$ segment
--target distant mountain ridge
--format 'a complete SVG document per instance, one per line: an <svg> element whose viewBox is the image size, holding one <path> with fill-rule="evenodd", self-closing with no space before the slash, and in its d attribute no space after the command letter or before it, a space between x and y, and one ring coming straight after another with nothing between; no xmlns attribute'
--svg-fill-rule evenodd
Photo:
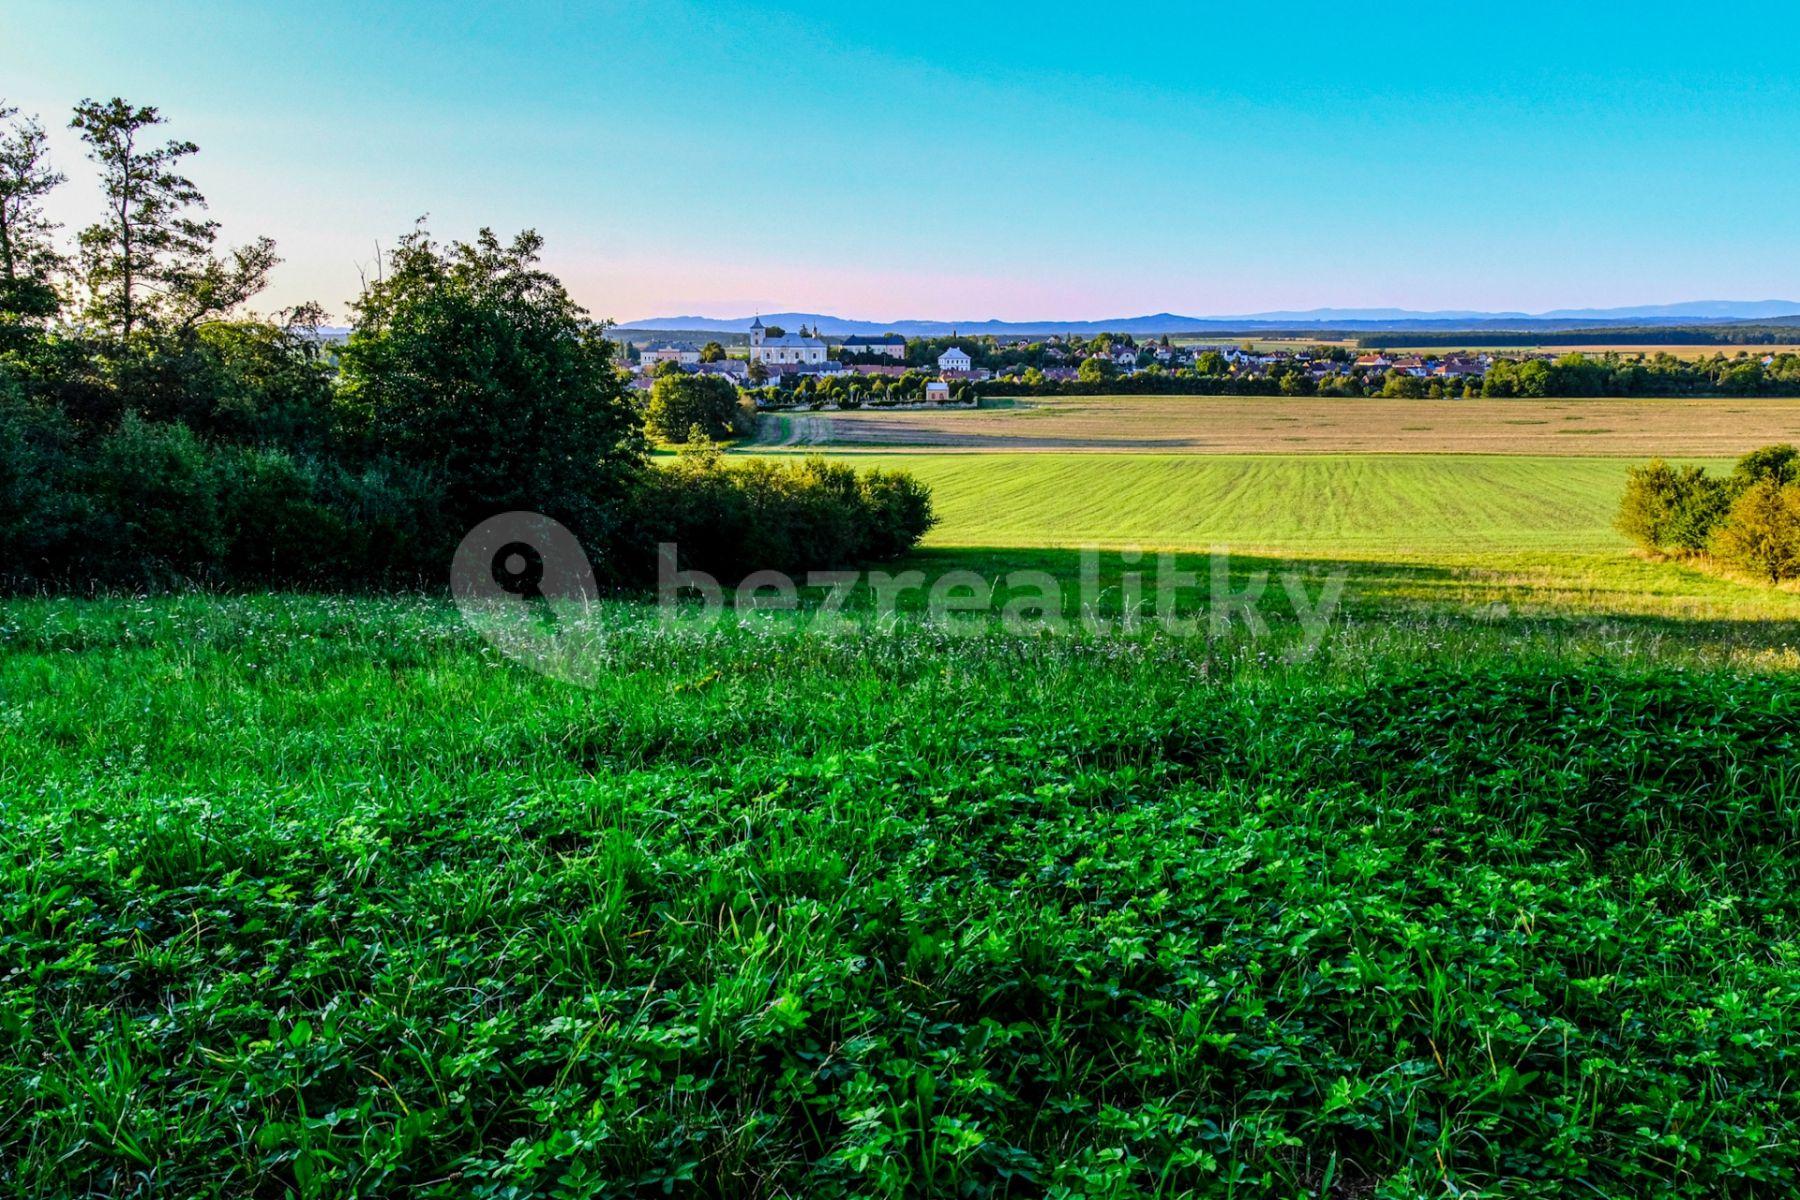
<svg viewBox="0 0 1800 1200"><path fill-rule="evenodd" d="M1561 309L1538 313L1449 310L1423 311L1389 308L1326 308L1201 317L1162 313L1087 321L905 320L875 321L844 318L822 313L785 312L757 314L765 324L795 329L802 325L832 337L893 332L918 338L953 334L1142 334L1222 332L1256 329L1504 329L1525 331L1576 328L1586 325L1635 325L1702 324L1777 320L1800 323L1800 300L1707 301L1600 309ZM618 325L623 330L740 333L746 330L755 316L723 319L689 315L651 318Z"/></svg>

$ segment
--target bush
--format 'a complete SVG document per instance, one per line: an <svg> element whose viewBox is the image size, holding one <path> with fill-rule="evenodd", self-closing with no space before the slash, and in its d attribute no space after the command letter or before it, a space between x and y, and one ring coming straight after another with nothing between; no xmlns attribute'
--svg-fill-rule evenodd
<svg viewBox="0 0 1800 1200"><path fill-rule="evenodd" d="M1735 466L1732 475L1733 483L1741 489L1766 479L1782 485L1800 481L1800 450L1790 444L1776 444L1754 450L1742 457Z"/></svg>
<svg viewBox="0 0 1800 1200"><path fill-rule="evenodd" d="M86 522L85 506L71 488L73 429L57 410L25 399L19 386L0 372L0 581L15 585L57 574L64 564L76 530Z"/></svg>
<svg viewBox="0 0 1800 1200"><path fill-rule="evenodd" d="M606 547L623 532L626 502L644 461L639 416L613 363L613 344L537 263L542 240L528 231L504 246L486 229L473 244L440 248L421 232L408 236L391 256L389 276L370 286L356 306L358 327L342 350L341 410L363 453L435 471L443 488L443 511L456 535L499 511L528 508L557 518L593 547ZM447 564L455 541L438 548Z"/></svg>
<svg viewBox="0 0 1800 1200"><path fill-rule="evenodd" d="M232 579L292 585L354 586L375 568L368 558L371 543L367 538L353 537L346 509L337 500L334 476L343 470L335 464L299 458L283 450L228 448L220 453L217 468L221 521L225 536L224 568Z"/></svg>
<svg viewBox="0 0 1800 1200"><path fill-rule="evenodd" d="M218 578L227 545L220 513L218 480L207 448L189 428L177 423L154 423L129 412L116 431L100 439L85 467L85 489L94 502L93 565L102 576L142 583Z"/></svg>
<svg viewBox="0 0 1800 1200"><path fill-rule="evenodd" d="M937 522L928 488L915 477L904 472L878 469L865 473L860 480L862 499L868 513L866 557L877 559L895 558L910 551Z"/></svg>
<svg viewBox="0 0 1800 1200"><path fill-rule="evenodd" d="M1642 546L1657 552L1684 555L1698 554L1706 549L1717 525L1728 510L1734 493L1726 481L1714 479L1699 467L1673 467L1659 458L1641 467L1630 468L1615 527Z"/></svg>
<svg viewBox="0 0 1800 1200"><path fill-rule="evenodd" d="M905 473L878 470L859 475L853 468L813 457L796 464L756 457L730 462L711 448L681 455L671 466L651 471L643 493L644 525L658 542L674 542L682 567L704 571L731 583L758 569L797 573L816 568L848 566L864 560L895 557L913 548L934 522L928 489Z"/></svg>
<svg viewBox="0 0 1800 1200"><path fill-rule="evenodd" d="M1737 498L1714 538L1714 553L1724 562L1775 583L1800 575L1800 484L1778 482L1773 478L1765 478L1749 486Z"/></svg>
<svg viewBox="0 0 1800 1200"><path fill-rule="evenodd" d="M1800 575L1800 449L1783 444L1760 448L1741 457L1728 478L1714 478L1698 467L1674 467L1660 459L1630 469L1615 524L1619 530L1647 549L1686 556L1708 552L1719 561L1775 583Z"/></svg>

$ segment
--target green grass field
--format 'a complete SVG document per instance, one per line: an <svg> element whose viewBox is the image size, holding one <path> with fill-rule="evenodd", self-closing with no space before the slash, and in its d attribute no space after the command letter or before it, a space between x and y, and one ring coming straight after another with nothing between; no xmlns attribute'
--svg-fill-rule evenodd
<svg viewBox="0 0 1800 1200"><path fill-rule="evenodd" d="M1285 661L1285 639L950 637L917 624L824 638L781 616L706 631L664 629L628 604L609 614L606 671L593 691L559 685L499 660L438 601L198 597L163 601L10 601L0 616L0 1189L10 1195L579 1196L1775 1195L1800 1183L1800 1092L1789 1050L1800 1031L1800 721L1785 678L1721 670L1666 630L1553 622L1352 621L1304 664Z"/></svg>
<svg viewBox="0 0 1800 1200"><path fill-rule="evenodd" d="M1251 550L1351 552L1412 555L1445 551L1468 553L1558 550L1597 553L1623 551L1628 544L1610 527L1628 464L1617 459L1396 455L1281 456L988 454L920 454L859 455L854 462L906 469L930 483L943 523L930 540L937 545L1065 546L1086 543L1203 548L1220 543Z"/></svg>
<svg viewBox="0 0 1800 1200"><path fill-rule="evenodd" d="M1592 456L859 453L845 458L913 471L932 485L943 522L902 569L1002 580L997 609L1033 570L1072 585L1085 543L1102 545L1098 608L1109 622L1158 611L1121 548L1168 549L1203 578L1211 546L1228 547L1234 592L1268 583L1267 625L1013 632L929 622L915 593L898 621L875 622L860 590L847 627L822 628L815 609L662 622L645 603L616 599L555 625L585 653L591 688L535 675L481 640L442 597L205 596L0 600L0 1195L30 1196L563 1197L1694 1197L1782 1195L1800 1188L1800 692L1800 597L1637 556L1609 526L1627 460ZM1305 627L1288 583L1316 598L1340 572L1349 586L1327 624Z"/></svg>
<svg viewBox="0 0 1800 1200"><path fill-rule="evenodd" d="M1753 622L1770 653L1784 658L1800 639L1800 593L1724 578L1687 564L1646 560L1611 525L1628 463L1615 459L1400 455L1270 456L907 453L845 456L845 461L912 471L931 485L942 523L926 538L928 552L995 577L1027 562L1072 579L1073 554L1036 552L1084 546L1227 553L1267 569L1295 561L1316 572L1343 571L1350 579L1350 601L1372 612L1420 607L1464 611L1500 604L1522 611L1676 620Z"/></svg>

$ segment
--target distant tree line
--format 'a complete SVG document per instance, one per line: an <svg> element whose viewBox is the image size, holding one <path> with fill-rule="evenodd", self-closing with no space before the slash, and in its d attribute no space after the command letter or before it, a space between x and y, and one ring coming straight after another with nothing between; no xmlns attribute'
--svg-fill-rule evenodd
<svg viewBox="0 0 1800 1200"><path fill-rule="evenodd" d="M196 146L160 137L161 113L117 99L78 104L72 121L99 172L103 217L68 241L46 215L45 198L66 180L50 163L42 125L0 104L0 587L161 586L193 581L240 586L380 587L444 581L453 548L469 527L500 510L547 512L575 531L610 582L633 585L651 577L657 541L677 541L687 564L729 578L757 568L827 566L904 551L931 525L929 494L907 476L859 476L816 464L727 469L712 456L672 471L652 465L645 430L646 410L626 390L613 343L540 264L541 239L529 230L507 241L484 229L473 242L438 243L422 225L396 242L352 306L353 330L341 347L321 335L322 310L307 304L265 319L241 315L279 260L268 238L224 249L186 165ZM704 439L725 432L706 410L684 425Z"/></svg>
<svg viewBox="0 0 1800 1200"><path fill-rule="evenodd" d="M1743 457L1728 475L1715 476L1696 466L1677 467L1658 459L1630 470L1615 525L1648 551L1684 558L1707 557L1774 584L1800 576L1800 450L1783 443L1758 449Z"/></svg>
<svg viewBox="0 0 1800 1200"><path fill-rule="evenodd" d="M1667 354L1644 356L1567 354L1555 359L1496 359L1481 377L1422 377L1391 369L1352 370L1314 376L1302 360L1271 364L1255 374L1226 373L1223 357L1205 352L1190 369L1153 366L1122 376L1103 360L1083 360L1078 380L1052 380L1030 369L1021 374L984 381L974 386L982 396L1133 394L1382 396L1406 398L1713 396L1800 396L1800 354L1779 354L1767 366L1758 358L1713 357L1691 361Z"/></svg>
<svg viewBox="0 0 1800 1200"><path fill-rule="evenodd" d="M1790 324L1734 324L1722 326L1637 326L1535 331L1395 331L1357 335L1355 344L1364 349L1385 349L1393 347L1424 347L1467 348L1553 346L1640 345L1748 346L1753 345L1790 345L1800 342L1800 320Z"/></svg>

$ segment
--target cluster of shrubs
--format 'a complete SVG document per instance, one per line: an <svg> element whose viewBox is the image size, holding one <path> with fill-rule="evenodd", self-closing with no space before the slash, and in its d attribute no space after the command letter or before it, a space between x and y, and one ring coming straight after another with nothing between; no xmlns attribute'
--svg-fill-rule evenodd
<svg viewBox="0 0 1800 1200"><path fill-rule="evenodd" d="M164 587L187 583L344 587L390 585L422 579L447 560L438 556L455 543L438 482L429 471L383 458L359 464L273 446L210 440L181 422L150 420L128 411L114 427L86 433L56 409L20 398L16 387L0 392L0 586L18 587Z"/></svg>
<svg viewBox="0 0 1800 1200"><path fill-rule="evenodd" d="M806 570L904 553L932 524L929 494L912 479L815 463L727 465L715 454L688 456L671 468L656 466L645 441L645 408L627 392L607 337L537 265L536 235L440 246L421 231L403 240L355 306L356 326L341 345L305 321L215 320L190 329L139 327L128 335L0 313L0 587L19 589L202 585L349 588L441 585L459 537L487 515L517 508L549 513L576 532L611 585L640 586L654 579L657 542L676 542L683 562L727 579L760 569ZM686 423L701 437L732 432L736 396L728 404ZM717 381L660 380L669 393Z"/></svg>
<svg viewBox="0 0 1800 1200"><path fill-rule="evenodd" d="M745 395L755 408L767 411L800 409L816 411L831 405L840 409L886 408L927 403L926 385L937 379L937 373L910 369L902 375L872 377L849 373L832 376L803 376L795 383L746 389ZM965 382L956 385L950 392L950 403L968 404L976 402L977 394L973 386Z"/></svg>
<svg viewBox="0 0 1800 1200"><path fill-rule="evenodd" d="M908 473L876 469L863 472L813 456L794 464L761 458L727 465L715 447L703 443L648 477L646 492L658 539L676 543L683 564L729 580L742 576L745 568L798 573L820 566L895 558L912 548L934 521L929 490Z"/></svg>
<svg viewBox="0 0 1800 1200"><path fill-rule="evenodd" d="M1630 470L1616 526L1648 551L1679 557L1706 557L1775 584L1800 576L1800 450L1789 444L1761 448L1743 457L1727 476L1714 476L1697 466L1676 466L1659 459Z"/></svg>

